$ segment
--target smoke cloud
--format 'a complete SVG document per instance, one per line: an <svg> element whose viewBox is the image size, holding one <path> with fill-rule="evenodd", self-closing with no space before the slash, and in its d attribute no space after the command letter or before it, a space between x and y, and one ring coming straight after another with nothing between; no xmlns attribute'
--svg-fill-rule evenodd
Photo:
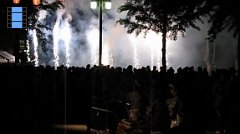
<svg viewBox="0 0 240 134"><path fill-rule="evenodd" d="M38 56L39 64L46 65L48 64L54 66L62 65L71 66L85 66L88 64L94 65L98 63L98 40L99 36L98 27L99 27L98 20L98 10L94 10L90 9L90 0L65 0L64 5L65 5L65 9L58 10L54 15L50 15L46 12L42 11L40 20L54 29L52 31L46 30L46 37L49 41L46 45L48 52L43 52L38 45ZM125 0L112 0L112 9L103 11L103 64L108 65L115 66L127 67L128 65L132 65L138 68L144 66L156 66L159 68L161 65L161 46L162 48L161 34L156 34L152 32L149 32L145 39L142 34L137 37L133 34L127 34L123 26L115 23L120 17L124 17L124 13L120 14L117 12L117 8L125 2ZM179 36L177 41L167 40L167 61L168 67L172 67L176 69L179 67L192 66L197 67L199 66L206 67L209 55L206 38L208 28L210 24L206 23L200 25L202 31L198 31L191 28L186 31L185 38ZM232 38L230 34L223 32L214 43L216 46L215 59L214 63L216 67L223 68L234 66L236 57L236 40ZM52 2L56 0L48 0L48 2ZM31 37L33 37L33 32L31 32ZM37 52L32 52L33 56ZM32 49L30 50L35 51L36 49Z"/></svg>

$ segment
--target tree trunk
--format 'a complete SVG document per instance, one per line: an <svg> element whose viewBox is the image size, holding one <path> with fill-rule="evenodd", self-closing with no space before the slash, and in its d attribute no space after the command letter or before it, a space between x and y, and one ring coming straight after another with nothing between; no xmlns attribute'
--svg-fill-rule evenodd
<svg viewBox="0 0 240 134"><path fill-rule="evenodd" d="M167 67L166 62L166 42L167 28L167 22L164 22L162 32L162 66L165 71Z"/></svg>
<svg viewBox="0 0 240 134"><path fill-rule="evenodd" d="M167 68L166 63L166 32L163 32L162 35L162 65L163 69L166 69Z"/></svg>

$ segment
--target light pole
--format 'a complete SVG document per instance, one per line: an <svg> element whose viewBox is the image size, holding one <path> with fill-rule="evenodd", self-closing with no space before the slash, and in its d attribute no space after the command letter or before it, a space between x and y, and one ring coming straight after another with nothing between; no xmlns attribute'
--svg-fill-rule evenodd
<svg viewBox="0 0 240 134"><path fill-rule="evenodd" d="M99 10L99 66L103 65L102 64L102 17L103 7L106 7L103 9L111 9L111 1L109 0L91 0L91 7L92 9L96 9L98 6Z"/></svg>

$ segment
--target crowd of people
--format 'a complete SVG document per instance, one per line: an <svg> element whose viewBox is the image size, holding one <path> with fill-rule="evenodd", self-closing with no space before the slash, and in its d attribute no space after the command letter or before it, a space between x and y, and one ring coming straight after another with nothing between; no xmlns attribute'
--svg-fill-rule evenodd
<svg viewBox="0 0 240 134"><path fill-rule="evenodd" d="M0 66L1 96L3 104L2 115L6 124L11 124L14 122L16 129L9 129L7 131L31 133L54 133L60 131L52 126L55 124L86 124L90 127L97 129L108 129L110 133L116 133L119 123L124 119L131 124L131 130L128 130L129 133L166 133L171 130L182 129L189 129L201 131L209 130L214 131L218 130L226 132L234 131L238 131L238 121L240 120L239 111L240 100L239 93L239 75L234 68L226 69L216 69L209 74L205 68L186 67L175 70L171 67L167 69L153 67L152 69L148 66L137 69L130 66L126 68L105 66L67 67L61 66L56 68L49 66L41 66L35 67L31 65L1 64Z"/></svg>

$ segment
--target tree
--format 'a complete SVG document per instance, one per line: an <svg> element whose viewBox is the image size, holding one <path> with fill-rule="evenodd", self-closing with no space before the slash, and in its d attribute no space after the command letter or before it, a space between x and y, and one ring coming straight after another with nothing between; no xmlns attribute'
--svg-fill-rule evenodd
<svg viewBox="0 0 240 134"><path fill-rule="evenodd" d="M239 71L240 63L240 15L239 17L240 8L235 5L239 5L238 4L236 1L232 0L225 1L223 0L221 1L216 0L212 1L207 1L208 4L211 9L212 7L212 9L210 13L210 18L209 22L211 22L211 26L208 32L209 36L209 40L213 41L217 36L217 34L226 29L227 30L230 32L233 32L233 36L234 38L238 38L238 69Z"/></svg>
<svg viewBox="0 0 240 134"><path fill-rule="evenodd" d="M183 37L187 28L192 27L198 30L201 30L196 24L197 21L202 21L201 17L207 14L205 10L206 6L204 6L205 3L201 0L197 0L193 1L189 0L181 0L183 1L175 0L127 0L127 2L123 5L118 8L119 12L127 12L126 16L125 18L121 18L116 22L127 28L127 33L131 33L135 32L137 36L142 32L146 35L149 30L153 31L157 33L162 33L162 65L165 70L166 68L166 46L167 36L169 35L170 39L176 40L178 33L181 33Z"/></svg>
<svg viewBox="0 0 240 134"><path fill-rule="evenodd" d="M226 30L233 33L233 38L237 38L238 44L237 48L238 54L237 59L238 57L238 78L239 76L240 70L240 22L240 18L239 14L240 8L236 6L238 6L238 5L237 1L232 0L228 0L228 1L224 0L218 1L219 0L215 0L210 3L210 1L207 1L209 6L213 9L211 13L210 14L210 18L209 22L211 23L211 26L208 32L209 36L209 40L212 41L216 38L218 34L224 30ZM221 131L229 130L232 131L237 130L239 129L237 125L240 117L239 116L239 111L237 105L232 105L232 103L237 102L239 102L238 99L239 98L238 93L240 93L235 91L239 91L238 88L239 84L239 77L236 83L237 86L234 86L230 88L232 93L230 93L231 98L230 100L231 106L232 107L228 108L228 112L224 112L224 115L219 117L223 122L219 122L220 126L220 133L225 133ZM234 83L234 79L230 81ZM226 108L222 108L222 110L226 110ZM220 103L220 107L225 107L221 105ZM218 109L216 110L220 111L220 114L222 112ZM225 102L227 104L226 99ZM235 95L232 94L237 94Z"/></svg>
<svg viewBox="0 0 240 134"><path fill-rule="evenodd" d="M50 30L52 30L52 27L47 26L47 25L42 23L38 18L39 18L40 12L42 10L47 10L50 15L54 15L57 9L64 8L64 6L61 1L57 1L52 3L49 3L45 0L43 0L39 6L37 6L31 10L31 14L30 14L28 19L29 21L28 26L29 24L29 29L33 30L34 29L36 30L39 44L43 47L43 50L46 50L45 45L46 45L48 40L44 37L46 37L43 29Z"/></svg>

